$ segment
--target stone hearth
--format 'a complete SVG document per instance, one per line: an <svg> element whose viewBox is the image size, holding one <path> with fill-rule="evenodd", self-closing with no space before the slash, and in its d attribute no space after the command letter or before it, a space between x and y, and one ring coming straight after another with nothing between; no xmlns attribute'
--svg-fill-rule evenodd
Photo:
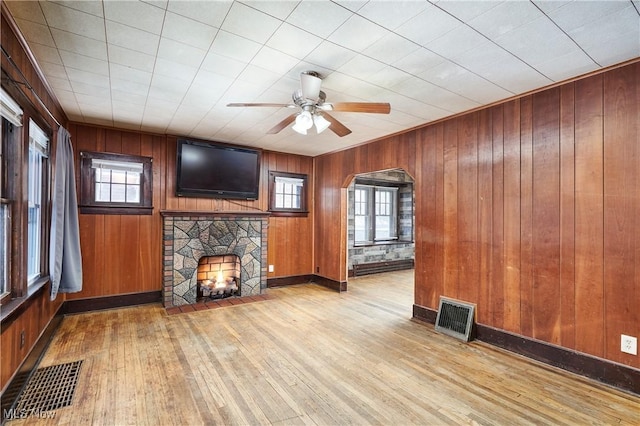
<svg viewBox="0 0 640 426"><path fill-rule="evenodd" d="M197 268L201 257L234 254L240 258L241 268L239 290L239 296L248 296L259 295L266 288L267 264L266 266L268 213L256 213L246 212L228 213L182 212L162 211L163 219L163 301L165 308L195 303L197 298Z"/></svg>

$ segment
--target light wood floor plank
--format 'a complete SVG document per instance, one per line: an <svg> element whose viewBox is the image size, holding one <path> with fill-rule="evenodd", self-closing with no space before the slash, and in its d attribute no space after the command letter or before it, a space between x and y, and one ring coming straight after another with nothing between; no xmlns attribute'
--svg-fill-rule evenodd
<svg viewBox="0 0 640 426"><path fill-rule="evenodd" d="M585 424L640 425L640 398L635 396L476 341L467 344L435 332L432 326L412 320L413 286L412 270L351 279L348 292L340 294L315 285L302 285L267 290L272 297L265 301L170 316L158 304L65 317L41 363L41 367L84 359L73 405L56 411L54 420L15 420L7 424L80 425L314 425L436 425L459 424L500 425L566 425Z"/></svg>

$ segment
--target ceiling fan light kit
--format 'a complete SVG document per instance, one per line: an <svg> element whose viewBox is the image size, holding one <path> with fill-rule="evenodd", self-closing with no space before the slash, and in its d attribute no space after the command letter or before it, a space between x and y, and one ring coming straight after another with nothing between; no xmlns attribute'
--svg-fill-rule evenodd
<svg viewBox="0 0 640 426"><path fill-rule="evenodd" d="M300 89L295 90L292 95L293 104L261 103L228 103L227 107L276 107L301 108L300 112L291 114L277 124L266 133L271 134L276 134L295 121L292 129L301 135L306 135L308 130L315 125L318 135L328 128L340 137L350 134L350 130L326 111L390 114L390 103L351 102L331 103L325 103L326 94L320 90L322 80L316 71L305 71L300 74Z"/></svg>

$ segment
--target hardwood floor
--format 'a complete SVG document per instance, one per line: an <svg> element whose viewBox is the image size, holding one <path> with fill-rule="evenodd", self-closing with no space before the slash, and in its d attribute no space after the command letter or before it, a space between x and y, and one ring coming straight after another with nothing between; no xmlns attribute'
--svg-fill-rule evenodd
<svg viewBox="0 0 640 426"><path fill-rule="evenodd" d="M160 304L67 316L39 366L84 360L72 406L56 410L54 419L38 419L38 424L65 425L104 424L168 425L229 424L319 425L350 424L366 425L513 424L640 424L640 398L478 342L464 343L434 332L433 326L412 321L413 285L412 270L350 279L348 292L339 294L314 284L268 289L271 299L260 302L168 316ZM10 425L33 423L35 419L10 421Z"/></svg>

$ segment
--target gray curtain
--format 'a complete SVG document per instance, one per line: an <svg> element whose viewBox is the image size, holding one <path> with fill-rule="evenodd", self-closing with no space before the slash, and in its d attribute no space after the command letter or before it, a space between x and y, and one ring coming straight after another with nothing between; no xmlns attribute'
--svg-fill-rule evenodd
<svg viewBox="0 0 640 426"><path fill-rule="evenodd" d="M58 293L70 293L82 291L82 263L80 243L77 201L73 150L69 133L64 127L59 127L58 131L53 192L50 250L51 301L55 299Z"/></svg>

